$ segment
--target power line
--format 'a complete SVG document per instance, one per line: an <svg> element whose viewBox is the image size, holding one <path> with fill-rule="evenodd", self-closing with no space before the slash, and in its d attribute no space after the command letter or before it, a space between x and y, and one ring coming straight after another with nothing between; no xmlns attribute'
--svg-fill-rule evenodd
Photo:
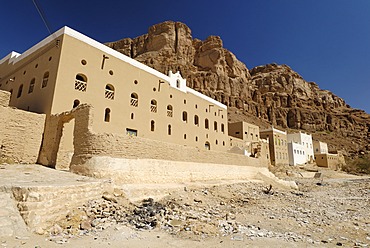
<svg viewBox="0 0 370 248"><path fill-rule="evenodd" d="M49 33L50 34L51 34L51 30L50 30L48 21L47 21L46 17L41 8L39 3L37 3L37 0L32 0L33 3L37 10L39 14L42 19L43 22L47 29Z"/></svg>

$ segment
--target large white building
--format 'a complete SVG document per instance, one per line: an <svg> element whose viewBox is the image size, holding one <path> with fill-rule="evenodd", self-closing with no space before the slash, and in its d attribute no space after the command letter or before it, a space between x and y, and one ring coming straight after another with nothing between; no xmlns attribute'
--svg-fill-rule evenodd
<svg viewBox="0 0 370 248"><path fill-rule="evenodd" d="M289 142L291 143L288 143L289 164L290 165L296 165L305 164L307 161L304 146L298 143L293 142Z"/></svg>
<svg viewBox="0 0 370 248"><path fill-rule="evenodd" d="M313 161L314 157L313 143L311 134L307 134L303 132L299 131L301 132L289 134L287 136L288 143L289 163L291 165L303 164L308 162Z"/></svg>

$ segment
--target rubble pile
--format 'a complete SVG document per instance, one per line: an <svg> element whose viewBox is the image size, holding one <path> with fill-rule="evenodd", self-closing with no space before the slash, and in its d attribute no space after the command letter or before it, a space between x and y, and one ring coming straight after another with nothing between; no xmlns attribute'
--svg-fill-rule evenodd
<svg viewBox="0 0 370 248"><path fill-rule="evenodd" d="M272 238L292 242L307 243L317 245L328 243L332 245L347 245L361 247L368 247L370 240L370 224L368 210L370 195L370 179L364 180L327 181L319 185L314 180L297 179L302 191L292 191L272 188L266 194L267 185L248 183L242 183L196 188L185 188L159 201L148 198L136 204L129 203L120 197L106 195L101 199L90 201L75 212L66 217L66 223L59 223L59 229L54 227L54 235L64 236L79 235L97 235L101 231L113 226L123 225L131 227L137 230L148 230L155 229L164 231L182 238L230 237L233 241L253 240L263 238Z"/></svg>

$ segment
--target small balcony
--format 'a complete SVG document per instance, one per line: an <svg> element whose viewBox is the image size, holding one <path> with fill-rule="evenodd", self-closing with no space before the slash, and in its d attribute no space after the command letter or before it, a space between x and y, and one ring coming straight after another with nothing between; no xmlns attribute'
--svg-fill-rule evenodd
<svg viewBox="0 0 370 248"><path fill-rule="evenodd" d="M114 99L114 91L113 90L105 89L105 98L112 100Z"/></svg>
<svg viewBox="0 0 370 248"><path fill-rule="evenodd" d="M157 105L151 105L150 110L152 111L150 112L156 113L157 111Z"/></svg>
<svg viewBox="0 0 370 248"><path fill-rule="evenodd" d="M130 105L134 107L138 107L138 99L134 98L131 98Z"/></svg>
<svg viewBox="0 0 370 248"><path fill-rule="evenodd" d="M83 81L76 79L75 80L75 90L81 91L85 92L87 87L87 83Z"/></svg>

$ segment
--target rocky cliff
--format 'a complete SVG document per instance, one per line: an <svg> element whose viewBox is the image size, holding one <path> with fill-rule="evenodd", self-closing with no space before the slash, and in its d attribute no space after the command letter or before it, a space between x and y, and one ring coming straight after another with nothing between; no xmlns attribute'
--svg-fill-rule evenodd
<svg viewBox="0 0 370 248"><path fill-rule="evenodd" d="M277 127L288 129L304 130L313 134L314 138L327 142L331 150L341 149L349 153L354 153L364 150L370 150L370 115L361 110L351 108L344 100L327 90L321 90L316 83L306 81L296 72L286 65L271 64L255 67L250 70L231 52L224 48L220 36L210 36L205 40L193 39L190 28L183 23L167 21L150 27L148 33L133 39L127 38L114 42L107 43L106 45L157 70L167 74L169 70L180 71L183 77L187 79L188 86L225 104L229 107L229 121L245 120L259 125L263 128L271 124Z"/></svg>

